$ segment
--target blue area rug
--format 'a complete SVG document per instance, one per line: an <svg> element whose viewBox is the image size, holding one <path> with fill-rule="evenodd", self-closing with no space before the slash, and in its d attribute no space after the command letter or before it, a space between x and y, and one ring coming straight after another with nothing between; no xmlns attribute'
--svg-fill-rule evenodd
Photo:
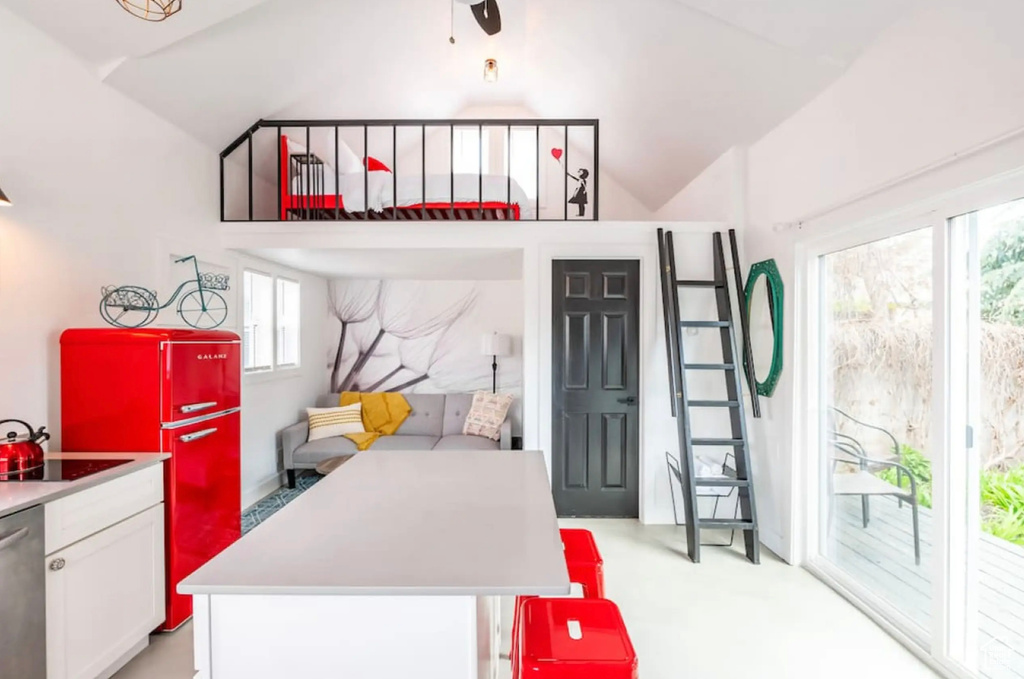
<svg viewBox="0 0 1024 679"><path fill-rule="evenodd" d="M242 515L242 533L245 534L267 519L321 480L321 476L316 473L306 473L298 476L295 489L283 487L264 498L246 510Z"/></svg>

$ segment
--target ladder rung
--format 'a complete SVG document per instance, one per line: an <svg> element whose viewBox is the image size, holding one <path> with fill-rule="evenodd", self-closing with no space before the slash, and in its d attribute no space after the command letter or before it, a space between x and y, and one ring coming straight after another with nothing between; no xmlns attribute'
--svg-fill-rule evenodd
<svg viewBox="0 0 1024 679"><path fill-rule="evenodd" d="M739 406L739 402L726 400L722 401L718 400L688 400L688 406L693 407L724 407L733 408Z"/></svg>
<svg viewBox="0 0 1024 679"><path fill-rule="evenodd" d="M730 446L734 447L743 446L746 442L742 439L732 439L710 438L694 438L692 441L692 445L699 446Z"/></svg>
<svg viewBox="0 0 1024 679"><path fill-rule="evenodd" d="M683 367L689 370L736 370L736 364L727 364L723 363L721 364L684 364Z"/></svg>
<svg viewBox="0 0 1024 679"><path fill-rule="evenodd" d="M680 287L710 287L715 288L720 287L724 287L724 284L714 280L680 280L676 279L676 285Z"/></svg>
<svg viewBox="0 0 1024 679"><path fill-rule="evenodd" d="M750 485L750 481L748 480L724 477L695 477L695 485L698 487L745 487Z"/></svg>
<svg viewBox="0 0 1024 679"><path fill-rule="evenodd" d="M679 324L683 327L694 327L698 328L703 327L715 327L722 328L731 327L731 321L680 321Z"/></svg>
<svg viewBox="0 0 1024 679"><path fill-rule="evenodd" d="M709 528L713 529L718 528L749 530L755 530L757 527L754 521L738 519L698 519L698 526L701 528Z"/></svg>

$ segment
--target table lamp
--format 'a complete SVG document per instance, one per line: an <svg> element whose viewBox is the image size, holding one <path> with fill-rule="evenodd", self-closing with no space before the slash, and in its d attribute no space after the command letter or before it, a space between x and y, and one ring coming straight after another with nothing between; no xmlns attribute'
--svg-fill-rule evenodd
<svg viewBox="0 0 1024 679"><path fill-rule="evenodd" d="M510 356L512 353L512 339L509 335L505 335L496 333L488 333L481 336L481 355L492 356L492 393L496 393L497 373L498 366L497 361L498 357Z"/></svg>

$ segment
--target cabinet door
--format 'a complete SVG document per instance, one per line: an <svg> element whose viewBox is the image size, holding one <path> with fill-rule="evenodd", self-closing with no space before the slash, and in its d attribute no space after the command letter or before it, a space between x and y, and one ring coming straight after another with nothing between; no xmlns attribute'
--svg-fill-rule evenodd
<svg viewBox="0 0 1024 679"><path fill-rule="evenodd" d="M48 679L94 679L150 634L164 620L164 505L160 504L46 557Z"/></svg>

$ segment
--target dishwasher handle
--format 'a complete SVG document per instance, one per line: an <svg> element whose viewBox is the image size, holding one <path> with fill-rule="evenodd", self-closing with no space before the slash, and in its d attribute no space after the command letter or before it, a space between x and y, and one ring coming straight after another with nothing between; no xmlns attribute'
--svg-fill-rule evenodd
<svg viewBox="0 0 1024 679"><path fill-rule="evenodd" d="M11 547L27 535L29 531L29 527L24 527L6 536L0 538L0 551L5 549Z"/></svg>

